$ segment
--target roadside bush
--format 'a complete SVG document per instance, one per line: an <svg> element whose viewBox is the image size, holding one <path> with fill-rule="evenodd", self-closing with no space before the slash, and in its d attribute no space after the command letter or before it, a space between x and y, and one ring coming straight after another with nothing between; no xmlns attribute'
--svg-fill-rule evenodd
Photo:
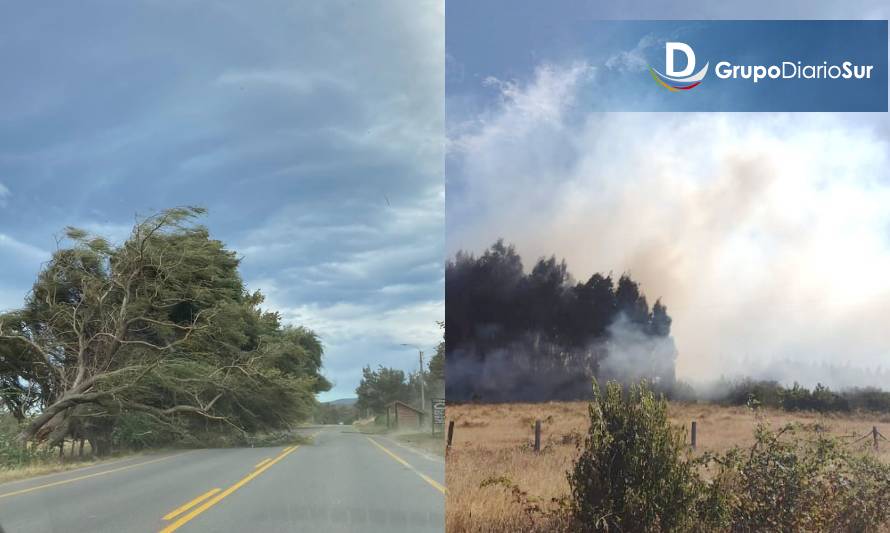
<svg viewBox="0 0 890 533"><path fill-rule="evenodd" d="M604 394L594 384L594 400L589 407L590 428L568 477L572 496L569 505L573 531L629 531L652 532L723 531L728 532L783 531L873 532L890 525L890 466L867 454L854 451L839 440L796 423L773 432L762 421L755 430L755 443L750 449L735 448L721 455L705 454L696 459L687 453L681 431L668 423L666 400L656 397L646 385L633 386L626 393L619 384L608 383Z"/></svg>
<svg viewBox="0 0 890 533"><path fill-rule="evenodd" d="M48 458L52 454L45 450L23 446L16 441L15 437L18 432L18 426L14 423L3 420L0 424L0 469L10 469L23 467Z"/></svg>
<svg viewBox="0 0 890 533"><path fill-rule="evenodd" d="M176 432L172 425L162 423L156 418L141 412L122 413L117 419L112 434L113 447L117 449L140 450L167 445L188 434L181 430Z"/></svg>
<svg viewBox="0 0 890 533"><path fill-rule="evenodd" d="M610 382L603 393L594 385L594 400L589 407L590 427L569 477L572 495L572 513L578 528L583 531L688 531L705 521L709 523L722 520L720 494L711 492L709 486L696 474L697 463L687 457L681 431L671 426L667 417L667 402L662 398L657 398L646 385L632 386L626 394L618 383Z"/></svg>
<svg viewBox="0 0 890 533"><path fill-rule="evenodd" d="M715 480L727 494L726 501L730 502L731 531L808 531L861 532L876 531L890 520L890 466L882 464L873 457L849 451L841 441L818 434L814 436L803 432L801 425L793 424L773 432L764 425L759 425L755 431L755 443L751 449L734 449L718 459L721 468Z"/></svg>

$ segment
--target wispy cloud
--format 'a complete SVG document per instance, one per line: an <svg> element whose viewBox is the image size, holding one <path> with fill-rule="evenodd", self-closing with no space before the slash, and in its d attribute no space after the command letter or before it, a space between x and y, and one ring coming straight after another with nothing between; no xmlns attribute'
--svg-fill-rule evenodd
<svg viewBox="0 0 890 533"><path fill-rule="evenodd" d="M37 261L44 261L50 259L50 253L37 247L18 240L4 233L0 233L0 257L4 257L10 261L17 259L24 260L32 262Z"/></svg>
<svg viewBox="0 0 890 533"><path fill-rule="evenodd" d="M397 311L442 301L442 251L444 247L444 191L442 165L444 38L443 3L438 0L398 0L377 5L334 0L309 7L278 0L256 5L202 1L181 3L136 2L125 8L91 1L49 12L37 5L19 6L0 22L4 43L0 55L7 78L22 82L0 84L1 177L16 196L0 213L0 231L37 250L55 247L54 237L67 225L79 226L119 241L127 237L134 215L176 205L201 205L210 209L206 223L212 233L243 256L242 272L250 287L267 290L270 303L290 317L321 325L330 368L344 368L328 398L353 394L363 363L402 361L388 356L398 317L425 317L428 338L437 335L434 313L401 314ZM0 242L4 289L26 294L40 262L7 260L14 254L37 258ZM376 327L361 325L363 314L340 311L354 308L375 314Z"/></svg>
<svg viewBox="0 0 890 533"><path fill-rule="evenodd" d="M619 71L643 71L647 70L649 66L644 54L659 42L655 35L649 34L640 39L637 44L633 49L618 52L609 57L605 63L605 67Z"/></svg>

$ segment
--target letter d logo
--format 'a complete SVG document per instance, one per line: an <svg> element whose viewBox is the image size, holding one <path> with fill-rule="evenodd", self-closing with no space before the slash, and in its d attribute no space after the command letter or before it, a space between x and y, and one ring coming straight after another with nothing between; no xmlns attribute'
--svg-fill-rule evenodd
<svg viewBox="0 0 890 533"><path fill-rule="evenodd" d="M695 55L692 49L688 44L679 42L666 42L666 72L667 76L676 77L683 77L688 76L694 71L695 63ZM686 67L681 71L674 70L674 62L675 52L681 52L685 54L687 59Z"/></svg>
<svg viewBox="0 0 890 533"><path fill-rule="evenodd" d="M693 74L696 61L694 52L688 44L679 42L665 42L665 70L666 74L662 74L650 66L649 70L653 78L662 86L672 92L689 90L699 85L707 72L709 62L698 72ZM686 57L686 67L681 71L675 70L674 63L676 52L682 52Z"/></svg>

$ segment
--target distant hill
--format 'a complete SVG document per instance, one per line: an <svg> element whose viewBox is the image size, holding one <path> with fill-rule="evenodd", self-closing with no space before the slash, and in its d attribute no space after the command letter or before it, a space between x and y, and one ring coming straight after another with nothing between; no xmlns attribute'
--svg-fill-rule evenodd
<svg viewBox="0 0 890 533"><path fill-rule="evenodd" d="M357 398L342 398L324 403L328 405L342 405L349 406L353 405L357 402Z"/></svg>

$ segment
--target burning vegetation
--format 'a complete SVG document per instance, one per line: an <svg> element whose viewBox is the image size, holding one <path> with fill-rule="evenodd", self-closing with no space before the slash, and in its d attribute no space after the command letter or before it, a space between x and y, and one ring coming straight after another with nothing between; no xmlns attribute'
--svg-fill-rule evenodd
<svg viewBox="0 0 890 533"><path fill-rule="evenodd" d="M525 272L521 259L514 247L499 240L478 257L460 251L446 266L446 393L449 400L516 401L564 400L590 398L592 379L631 382L648 379L660 389L669 390L675 382L676 349L670 335L671 319L665 306L657 300L651 307L637 283L626 273L614 281L611 274L594 274L585 282L576 282L568 271L566 263L553 257L539 259L529 273Z"/></svg>

